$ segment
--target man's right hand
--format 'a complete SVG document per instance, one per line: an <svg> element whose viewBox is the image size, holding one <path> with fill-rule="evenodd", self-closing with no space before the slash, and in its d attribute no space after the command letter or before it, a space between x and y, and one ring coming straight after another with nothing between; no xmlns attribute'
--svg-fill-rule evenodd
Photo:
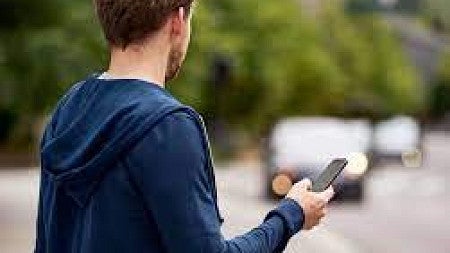
<svg viewBox="0 0 450 253"><path fill-rule="evenodd" d="M294 200L303 208L305 222L304 220L303 230L310 230L319 224L321 219L326 215L326 208L328 203L334 195L334 191L332 187L323 192L319 193L315 193L310 191L312 184L310 179L304 179L293 186L293 187L287 195L286 197Z"/></svg>

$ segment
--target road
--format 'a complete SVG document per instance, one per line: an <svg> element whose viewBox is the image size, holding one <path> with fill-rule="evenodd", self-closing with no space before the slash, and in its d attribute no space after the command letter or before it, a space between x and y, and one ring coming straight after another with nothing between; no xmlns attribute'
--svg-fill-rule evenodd
<svg viewBox="0 0 450 253"><path fill-rule="evenodd" d="M332 204L329 216L322 226L316 230L308 233L302 233L293 239L287 252L372 252L419 253L428 252L439 253L450 252L450 220L448 216L450 212L450 136L439 134L434 134L426 136L425 145L427 154L425 163L423 168L415 169L408 169L398 166L387 166L379 168L375 168L366 181L366 200L360 204ZM271 203L262 200L260 186L263 182L261 174L258 169L233 169L220 171L218 175L219 187L223 203L221 205L228 223L224 226L226 235L236 234L246 231L262 217L266 211L273 207Z"/></svg>
<svg viewBox="0 0 450 253"><path fill-rule="evenodd" d="M330 214L319 228L308 233L302 232L292 239L286 252L331 252L335 253L372 252L418 253L427 252L439 253L450 252L450 182L450 135L428 133L425 144L427 155L424 167L419 169L408 169L397 166L386 166L374 169L366 181L367 191L365 202L358 204L333 204L330 208ZM20 253L31 252L33 245L34 227L38 182L38 174L36 169L0 170L0 253ZM258 165L232 163L217 167L217 177L221 209L226 220L223 231L227 238L244 233L260 222L268 211L275 206L274 202L264 200L261 193L262 183L262 173Z"/></svg>

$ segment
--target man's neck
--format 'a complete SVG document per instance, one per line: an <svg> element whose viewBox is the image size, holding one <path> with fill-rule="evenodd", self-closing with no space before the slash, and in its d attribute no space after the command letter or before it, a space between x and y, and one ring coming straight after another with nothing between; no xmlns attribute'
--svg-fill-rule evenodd
<svg viewBox="0 0 450 253"><path fill-rule="evenodd" d="M149 46L149 45L144 46L132 45L123 50L119 48L115 48L111 50L111 59L109 68L107 72L109 75L117 79L138 79L159 85L164 88L168 56L169 53L167 48L156 45Z"/></svg>

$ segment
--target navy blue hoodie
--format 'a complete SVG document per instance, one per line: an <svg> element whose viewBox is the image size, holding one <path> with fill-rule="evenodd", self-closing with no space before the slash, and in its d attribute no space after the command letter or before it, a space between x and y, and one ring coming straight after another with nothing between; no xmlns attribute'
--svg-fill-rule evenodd
<svg viewBox="0 0 450 253"><path fill-rule="evenodd" d="M303 210L294 200L284 199L277 208L269 213L262 224L248 233L230 240L225 240L220 231L222 221L218 208L214 174L208 139L200 116L192 109L181 104L162 88L154 84L138 80L103 80L93 77L73 86L59 103L45 131L41 149L41 183L37 226L36 253L117 253L190 252L282 252L290 238L301 229L303 222Z"/></svg>

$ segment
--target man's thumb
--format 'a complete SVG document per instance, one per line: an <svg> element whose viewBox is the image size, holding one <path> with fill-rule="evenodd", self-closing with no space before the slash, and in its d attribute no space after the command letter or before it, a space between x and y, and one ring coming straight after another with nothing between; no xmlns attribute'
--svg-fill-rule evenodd
<svg viewBox="0 0 450 253"><path fill-rule="evenodd" d="M302 180L298 183L298 184L300 188L307 190L311 189L312 185L312 183L310 179L306 178Z"/></svg>
<svg viewBox="0 0 450 253"><path fill-rule="evenodd" d="M321 198L325 201L328 202L332 199L335 193L333 188L331 185L328 189L320 193L318 193L320 197Z"/></svg>

